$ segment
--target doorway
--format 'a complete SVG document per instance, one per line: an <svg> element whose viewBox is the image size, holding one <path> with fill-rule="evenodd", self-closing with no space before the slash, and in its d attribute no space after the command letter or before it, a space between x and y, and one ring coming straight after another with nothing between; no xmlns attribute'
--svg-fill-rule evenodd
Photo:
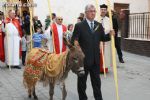
<svg viewBox="0 0 150 100"><path fill-rule="evenodd" d="M129 9L129 4L121 3L114 3L114 10L119 14L122 9L130 10Z"/></svg>

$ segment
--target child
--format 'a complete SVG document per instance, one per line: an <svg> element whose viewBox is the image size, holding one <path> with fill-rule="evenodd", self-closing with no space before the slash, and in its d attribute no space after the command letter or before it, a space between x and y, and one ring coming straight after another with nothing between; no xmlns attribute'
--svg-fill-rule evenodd
<svg viewBox="0 0 150 100"><path fill-rule="evenodd" d="M71 41L71 39L73 31L74 25L73 24L69 24L68 26L68 30L66 34L66 37L68 41Z"/></svg>
<svg viewBox="0 0 150 100"><path fill-rule="evenodd" d="M26 36L24 34L21 40L22 44L22 64L25 65L26 54L27 48L27 43Z"/></svg>
<svg viewBox="0 0 150 100"><path fill-rule="evenodd" d="M43 39L47 39L46 38L44 34L42 34L42 32L41 28L37 27L36 29L36 33L34 33L32 38L33 40L33 47L35 48L36 47L41 48L42 42Z"/></svg>

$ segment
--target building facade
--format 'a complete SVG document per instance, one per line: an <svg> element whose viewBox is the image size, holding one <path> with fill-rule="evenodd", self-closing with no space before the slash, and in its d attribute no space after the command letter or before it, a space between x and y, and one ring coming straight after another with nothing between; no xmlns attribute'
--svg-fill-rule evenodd
<svg viewBox="0 0 150 100"><path fill-rule="evenodd" d="M54 12L59 15L62 15L64 17L64 21L66 24L71 23L75 23L77 18L79 15L79 13L84 12L85 5L90 4L94 4L95 6L95 1L97 0L50 0L51 4L52 13L53 12ZM137 13L148 12L149 10L149 6L148 4L149 0L110 0L111 2L111 8L113 9L119 7L124 7L124 5L128 5L128 9L130 10L130 13ZM49 13L48 8L48 4L47 0L33 0L37 5L38 6L34 8L34 15L40 16L39 17L42 21L43 22L47 14L48 15ZM107 4L107 0L99 0L99 4L103 4L103 3ZM42 8L42 12L41 10Z"/></svg>
<svg viewBox="0 0 150 100"><path fill-rule="evenodd" d="M126 17L123 21L122 29L121 34L122 32L122 48L127 51L134 53L143 55L150 56L150 45L149 47L150 41L150 0L110 0L111 2L111 9L113 9L117 12L119 13L122 9L125 12L126 16ZM63 17L64 19L64 24L68 24L73 23L73 24L77 22L77 18L81 12L84 12L85 6L88 4L96 4L95 0L50 0L50 3L52 12ZM50 15L48 4L48 0L28 0L37 5L34 7L33 8L33 16L38 16L44 26L44 21L47 15ZM0 3L0 10L3 11L3 2L8 2L12 1L17 2L21 0L18 0L1 0ZM99 5L103 4L107 4L107 0L99 0ZM26 6L26 8L22 7L21 10L29 10ZM27 0L22 0L20 1L23 3L27 3Z"/></svg>
<svg viewBox="0 0 150 100"><path fill-rule="evenodd" d="M79 17L79 13L84 12L85 5L90 4L96 4L95 1L97 0L50 0L52 12L56 12L55 13L64 17L64 21L66 24L71 23L75 23L77 20L78 15ZM124 8L124 6L130 10L130 13L137 13L148 12L150 10L150 6L148 5L150 1L150 0L110 0L111 2L111 7L112 9ZM45 19L48 14L49 16L48 0L28 0L30 1L37 5L37 6L33 8L34 12L34 14L32 15L39 16L39 18L44 24L44 19ZM18 2L19 0L1 0L0 3L0 9L2 12L2 2L11 2L9 1ZM107 0L99 0L99 4L107 4ZM26 0L21 0L21 3L25 3L28 1ZM24 8L22 8L22 10L27 10Z"/></svg>

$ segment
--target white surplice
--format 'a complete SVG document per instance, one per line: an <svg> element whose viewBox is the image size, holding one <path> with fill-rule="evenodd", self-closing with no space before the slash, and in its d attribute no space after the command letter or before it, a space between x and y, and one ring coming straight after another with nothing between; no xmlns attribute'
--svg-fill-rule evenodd
<svg viewBox="0 0 150 100"><path fill-rule="evenodd" d="M56 24L58 33L59 43L60 49L60 53L62 53L63 43L63 29L62 25L60 25Z"/></svg>
<svg viewBox="0 0 150 100"><path fill-rule="evenodd" d="M111 67L112 66L112 62L111 57L112 59L111 55L112 57L111 52L111 41L106 41L108 42L104 42L104 53L105 63L106 67ZM110 26L110 19L109 18L105 16L106 17L101 17L101 23L104 29L105 34L109 34L111 29Z"/></svg>
<svg viewBox="0 0 150 100"><path fill-rule="evenodd" d="M14 25L15 24L10 23L6 24L5 32L6 31L5 35L6 33L4 41L5 47L5 60L7 65L16 66L20 65L19 59L19 55L20 41L21 37L20 39L19 33L17 29Z"/></svg>

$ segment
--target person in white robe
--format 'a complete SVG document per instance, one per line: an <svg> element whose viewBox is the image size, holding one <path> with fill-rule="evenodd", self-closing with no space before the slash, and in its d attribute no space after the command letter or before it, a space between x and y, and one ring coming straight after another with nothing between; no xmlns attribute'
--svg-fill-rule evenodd
<svg viewBox="0 0 150 100"><path fill-rule="evenodd" d="M20 49L20 40L21 40L18 30L12 21L16 20L15 19L15 11L11 10L10 10L8 14L9 16L8 20L7 21L9 20L11 22L6 22L5 31L5 36L4 40L5 48L5 61L8 67L9 66L14 67L19 69L22 68L18 65L20 65L19 53Z"/></svg>
<svg viewBox="0 0 150 100"><path fill-rule="evenodd" d="M103 4L104 5L100 5L100 9L101 15L100 23L101 23L104 29L105 34L108 34L112 31L110 25L110 21L109 17L106 16L107 12L107 5ZM112 57L111 52L111 41L107 41L109 42L104 42L103 45L104 45L103 48L104 46L104 51L105 65L107 67L111 67L112 66L112 62L111 57L112 59L111 55Z"/></svg>

